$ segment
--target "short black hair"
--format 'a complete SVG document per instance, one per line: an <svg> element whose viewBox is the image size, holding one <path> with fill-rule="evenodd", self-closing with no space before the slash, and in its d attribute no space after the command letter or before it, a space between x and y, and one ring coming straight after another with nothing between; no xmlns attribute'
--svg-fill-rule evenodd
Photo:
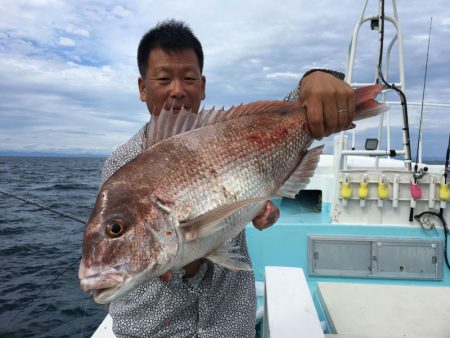
<svg viewBox="0 0 450 338"><path fill-rule="evenodd" d="M137 60L139 71L141 76L144 77L148 66L148 59L151 49L160 48L166 52L175 52L187 49L193 49L198 59L200 70L203 73L203 67L204 57L201 43L193 33L189 26L181 21L171 19L159 23L142 37L138 47Z"/></svg>

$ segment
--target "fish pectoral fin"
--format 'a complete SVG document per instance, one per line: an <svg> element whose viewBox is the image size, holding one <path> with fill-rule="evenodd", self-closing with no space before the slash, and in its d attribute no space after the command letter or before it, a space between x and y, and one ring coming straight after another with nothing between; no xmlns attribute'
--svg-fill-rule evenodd
<svg viewBox="0 0 450 338"><path fill-rule="evenodd" d="M208 236L222 229L226 225L219 222L229 216L238 210L245 207L263 202L264 202L269 198L266 196L264 197L252 198L238 201L223 205L193 219L180 222L180 227L185 233L186 239L191 240Z"/></svg>
<svg viewBox="0 0 450 338"><path fill-rule="evenodd" d="M295 169L291 175L280 188L276 194L277 195L291 198L295 198L296 194L301 190L306 187L310 180L317 166L324 146L322 145L309 150L305 153L296 169Z"/></svg>
<svg viewBox="0 0 450 338"><path fill-rule="evenodd" d="M236 252L231 252L239 247L233 247L225 243L223 246L207 255L205 258L215 263L233 271L249 271L253 270L251 266L247 263L243 262L238 259L246 258L240 254Z"/></svg>

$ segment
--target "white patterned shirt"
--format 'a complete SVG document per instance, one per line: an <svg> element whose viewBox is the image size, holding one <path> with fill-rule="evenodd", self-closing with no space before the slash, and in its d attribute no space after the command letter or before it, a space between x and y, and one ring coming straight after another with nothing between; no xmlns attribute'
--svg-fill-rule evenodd
<svg viewBox="0 0 450 338"><path fill-rule="evenodd" d="M170 282L162 282L157 278L143 284L126 295L110 304L109 312L113 320L113 332L118 337L169 337L173 338L190 337L207 338L230 337L243 338L255 336L255 313L256 309L255 282L253 272L243 271L232 271L209 261L205 260L197 274L191 278L183 278L184 270L175 271L175 276ZM126 143L117 149L105 163L102 174L102 183L122 166L140 154L143 149L146 125ZM245 257L244 261L251 265L245 238L246 233L242 232L233 239L233 246L239 247L240 254Z"/></svg>

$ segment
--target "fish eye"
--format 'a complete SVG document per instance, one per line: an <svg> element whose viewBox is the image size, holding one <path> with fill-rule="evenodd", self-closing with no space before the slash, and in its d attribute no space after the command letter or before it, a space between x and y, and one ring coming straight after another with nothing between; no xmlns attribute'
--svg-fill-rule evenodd
<svg viewBox="0 0 450 338"><path fill-rule="evenodd" d="M111 238L116 238L120 236L124 233L125 229L125 225L123 221L121 220L116 220L118 219L111 221L106 227L105 231L107 236Z"/></svg>

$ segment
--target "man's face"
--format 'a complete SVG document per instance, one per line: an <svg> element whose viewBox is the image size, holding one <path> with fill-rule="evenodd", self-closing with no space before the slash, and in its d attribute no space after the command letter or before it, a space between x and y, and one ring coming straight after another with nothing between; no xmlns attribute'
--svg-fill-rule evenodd
<svg viewBox="0 0 450 338"><path fill-rule="evenodd" d="M197 114L201 102L205 97L205 87L206 79L201 73L197 57L193 49L187 49L175 52L167 53L160 48L151 49L148 59L148 67L144 78L139 77L138 82L141 101L146 102L149 112L154 115L159 115L162 108L169 109L173 108L176 113L183 107Z"/></svg>

